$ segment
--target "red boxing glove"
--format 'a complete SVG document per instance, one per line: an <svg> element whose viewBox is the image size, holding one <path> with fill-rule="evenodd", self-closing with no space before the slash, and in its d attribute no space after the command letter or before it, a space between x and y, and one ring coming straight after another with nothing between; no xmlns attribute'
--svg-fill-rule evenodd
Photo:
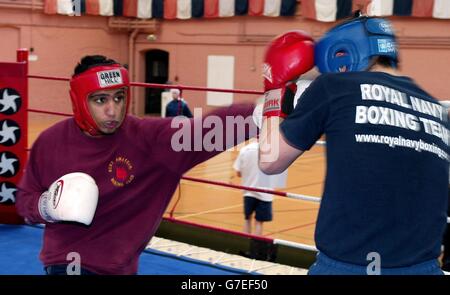
<svg viewBox="0 0 450 295"><path fill-rule="evenodd" d="M275 38L269 45L266 52L263 67L263 71L265 94L265 99L263 111L263 116L269 117L274 116L285 117L291 113L293 109L293 102L296 91L296 86L295 81L304 73L313 68L314 64L314 40L306 33L302 31L290 31Z"/></svg>

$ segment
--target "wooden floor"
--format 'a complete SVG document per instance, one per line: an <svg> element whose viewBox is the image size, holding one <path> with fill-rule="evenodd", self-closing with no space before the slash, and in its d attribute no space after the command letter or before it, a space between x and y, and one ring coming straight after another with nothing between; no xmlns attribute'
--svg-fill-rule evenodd
<svg viewBox="0 0 450 295"><path fill-rule="evenodd" d="M182 180L167 210L166 216L178 199L174 213L174 217L188 221L210 225L233 230L241 231L244 225L242 192L235 189L198 183L190 181ZM317 203L302 201L276 196L273 203L273 221L264 224L264 236L314 245L314 233L318 207ZM322 191L325 168L325 148L321 146L316 146L312 149L304 153L288 170L288 177L287 186L278 190L314 196L320 196ZM236 184L240 184L240 179L236 177L232 167L233 162L239 152L235 149L231 151L227 151L192 169L185 175L193 177ZM29 145L31 145L40 132L54 123L65 118L30 113L29 120Z"/></svg>

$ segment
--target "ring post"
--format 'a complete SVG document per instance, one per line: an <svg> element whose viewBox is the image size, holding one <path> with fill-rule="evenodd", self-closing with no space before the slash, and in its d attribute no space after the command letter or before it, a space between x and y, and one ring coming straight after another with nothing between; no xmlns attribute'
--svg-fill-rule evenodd
<svg viewBox="0 0 450 295"><path fill-rule="evenodd" d="M19 181L22 176L27 157L27 151L28 119L27 115L28 101L28 49L17 49L17 62L0 62L0 170L0 223L13 224L21 224L25 221L17 214L15 203L17 192L17 186Z"/></svg>

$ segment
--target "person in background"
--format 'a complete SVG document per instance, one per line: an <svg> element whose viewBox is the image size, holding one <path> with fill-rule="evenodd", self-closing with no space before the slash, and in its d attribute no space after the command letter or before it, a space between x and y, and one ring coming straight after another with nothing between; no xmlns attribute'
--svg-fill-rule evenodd
<svg viewBox="0 0 450 295"><path fill-rule="evenodd" d="M188 106L186 101L181 97L181 93L179 89L170 89L170 92L172 96L172 100L167 104L166 108L165 117L169 117L184 116L190 118L194 117L193 116Z"/></svg>
<svg viewBox="0 0 450 295"><path fill-rule="evenodd" d="M243 186L266 189L272 189L281 187L285 187L287 175L287 170L279 174L271 175L264 174L258 167L258 154L259 146L257 141L253 141L241 149L238 156L233 165L238 177L241 177L241 183ZM249 234L262 235L263 231L263 223L266 222L272 221L273 215L272 208L273 194L244 190L244 214L245 218L244 231ZM252 216L255 212L255 223L254 230L252 233Z"/></svg>

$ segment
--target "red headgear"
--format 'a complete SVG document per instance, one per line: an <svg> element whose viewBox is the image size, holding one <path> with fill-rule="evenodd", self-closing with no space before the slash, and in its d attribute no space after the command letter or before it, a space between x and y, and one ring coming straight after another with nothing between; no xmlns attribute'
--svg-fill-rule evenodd
<svg viewBox="0 0 450 295"><path fill-rule="evenodd" d="M127 69L118 64L114 64L110 65L102 65L91 68L86 71L72 77L70 81L70 93L75 121L80 128L93 136L102 134L90 112L88 106L88 96L96 91L103 90L117 89L124 87L128 88L126 100L126 112L127 114L130 100L129 78Z"/></svg>

